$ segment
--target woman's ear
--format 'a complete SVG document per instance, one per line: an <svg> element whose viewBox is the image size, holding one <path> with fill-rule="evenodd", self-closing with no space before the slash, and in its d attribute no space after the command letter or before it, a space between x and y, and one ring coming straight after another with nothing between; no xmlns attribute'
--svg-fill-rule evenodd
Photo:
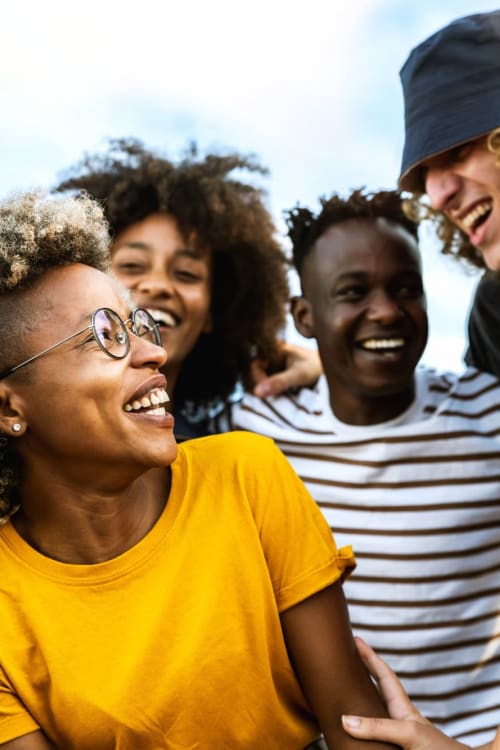
<svg viewBox="0 0 500 750"><path fill-rule="evenodd" d="M22 435L26 431L27 423L23 412L21 399L6 385L0 382L0 432L10 436Z"/></svg>
<svg viewBox="0 0 500 750"><path fill-rule="evenodd" d="M291 311L297 331L303 336L307 338L314 338L314 322L312 309L308 300L302 296L297 296L292 298L291 303Z"/></svg>

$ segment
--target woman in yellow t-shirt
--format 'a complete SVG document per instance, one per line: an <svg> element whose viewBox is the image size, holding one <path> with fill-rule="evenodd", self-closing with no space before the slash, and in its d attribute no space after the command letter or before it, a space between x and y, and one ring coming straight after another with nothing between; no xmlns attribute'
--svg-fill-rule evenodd
<svg viewBox="0 0 500 750"><path fill-rule="evenodd" d="M166 358L154 320L145 309L131 310L120 286L105 272L109 262L106 225L100 208L88 198L53 199L29 193L0 203L0 318L2 322L0 370L0 746L9 750L58 750L267 749L318 747L321 732L330 750L360 750L368 745L342 731L341 713L380 715L384 708L354 645L340 582L354 565L350 549L337 550L325 521L301 482L270 440L242 433L202 438L176 446L163 368ZM388 748L388 744L373 742L373 748Z"/></svg>

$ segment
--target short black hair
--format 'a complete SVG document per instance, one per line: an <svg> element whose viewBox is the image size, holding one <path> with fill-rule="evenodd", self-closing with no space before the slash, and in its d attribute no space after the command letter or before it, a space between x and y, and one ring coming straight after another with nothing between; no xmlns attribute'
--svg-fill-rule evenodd
<svg viewBox="0 0 500 750"><path fill-rule="evenodd" d="M404 202L399 191L389 191L365 192L364 187L355 190L345 199L335 192L328 198L320 197L321 209L316 216L310 209L298 205L286 213L286 219L293 250L293 261L299 275L305 259L315 243L329 227L353 219L373 219L382 218L401 226L418 240L418 223L407 216L404 210Z"/></svg>

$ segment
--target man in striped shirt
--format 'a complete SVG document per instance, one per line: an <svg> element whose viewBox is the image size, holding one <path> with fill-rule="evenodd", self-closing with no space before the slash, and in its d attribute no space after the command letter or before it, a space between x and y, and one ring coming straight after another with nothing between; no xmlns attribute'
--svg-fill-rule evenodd
<svg viewBox="0 0 500 750"><path fill-rule="evenodd" d="M230 428L252 430L273 437L301 476L324 513L339 544L353 543L359 566L345 586L353 628L383 656L403 680L410 695L422 712L448 734L473 745L490 740L500 721L500 380L470 368L460 376L417 366L427 340L427 320L415 224L403 214L399 193L385 192L368 195L356 190L346 201L335 195L323 203L318 216L304 208L295 208L288 217L295 264L301 278L302 296L294 301L294 319L301 334L316 338L325 373L316 388L265 400L247 394L233 412Z"/></svg>

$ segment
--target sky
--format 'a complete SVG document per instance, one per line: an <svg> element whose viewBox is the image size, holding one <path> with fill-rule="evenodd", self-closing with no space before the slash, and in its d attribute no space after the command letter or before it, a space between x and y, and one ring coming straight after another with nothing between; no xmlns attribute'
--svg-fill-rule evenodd
<svg viewBox="0 0 500 750"><path fill-rule="evenodd" d="M398 72L412 47L455 17L496 8L496 3L459 0L422 0L411 4L398 0L307 0L254 0L244 3L237 0L86 0L85 4L69 0L20 0L3 4L0 31L0 198L12 191L51 186L86 152L104 150L109 137L137 137L150 147L175 158L190 141L196 141L202 151L215 148L256 154L271 172L260 184L268 191L268 204L280 230L284 234L283 210L300 203L316 210L318 197L336 192L347 195L353 188L364 186L371 190L395 187L403 141L403 107ZM431 335L422 361L442 369L460 369L464 346L465 319L478 276L453 259L442 258L430 232L423 232L421 243L428 300ZM299 341L289 325L288 335Z"/></svg>

